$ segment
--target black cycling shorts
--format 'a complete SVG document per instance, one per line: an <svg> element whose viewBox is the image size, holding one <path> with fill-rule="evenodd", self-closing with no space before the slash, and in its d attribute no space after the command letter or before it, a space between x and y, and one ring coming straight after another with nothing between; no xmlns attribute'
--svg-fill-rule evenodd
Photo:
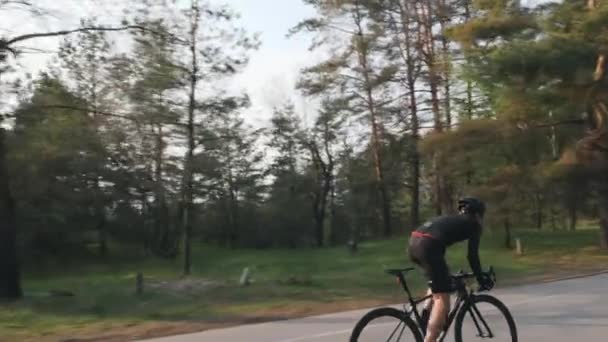
<svg viewBox="0 0 608 342"><path fill-rule="evenodd" d="M430 288L433 293L450 293L452 288L450 274L445 258L445 253L446 249L442 242L432 238L411 236L408 250L411 261L421 267L430 283Z"/></svg>

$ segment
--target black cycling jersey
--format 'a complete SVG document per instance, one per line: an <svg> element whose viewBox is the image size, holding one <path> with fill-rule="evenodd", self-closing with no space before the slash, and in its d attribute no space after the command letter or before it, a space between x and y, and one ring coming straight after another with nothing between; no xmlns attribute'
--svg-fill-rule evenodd
<svg viewBox="0 0 608 342"><path fill-rule="evenodd" d="M482 229L481 225L475 220L464 215L452 215L450 216L441 216L430 220L418 228L417 231L428 235L441 242L447 247L461 241L468 240L468 260L473 271L478 277L481 273L481 266L478 253L480 240Z"/></svg>

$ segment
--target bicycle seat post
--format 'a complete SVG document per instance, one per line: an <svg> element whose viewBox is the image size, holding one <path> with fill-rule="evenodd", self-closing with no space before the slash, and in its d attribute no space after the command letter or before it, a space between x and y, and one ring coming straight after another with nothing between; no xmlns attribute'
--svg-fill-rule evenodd
<svg viewBox="0 0 608 342"><path fill-rule="evenodd" d="M408 297L408 299L410 303L413 307L415 305L413 297L411 292L405 280L405 278L403 275L403 273L399 273L398 276L399 282L401 283L402 287L406 293Z"/></svg>

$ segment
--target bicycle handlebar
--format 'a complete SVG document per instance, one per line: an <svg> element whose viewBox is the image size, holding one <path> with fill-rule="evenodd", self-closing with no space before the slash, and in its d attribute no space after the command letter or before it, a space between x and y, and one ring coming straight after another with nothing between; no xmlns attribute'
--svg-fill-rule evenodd
<svg viewBox="0 0 608 342"><path fill-rule="evenodd" d="M465 272L461 269L458 273L454 274L452 274L452 278L459 280L466 279L474 278L476 277L474 273L472 272ZM488 274L491 277L494 282L496 282L496 275L494 271L493 266L490 266L489 271L484 273Z"/></svg>

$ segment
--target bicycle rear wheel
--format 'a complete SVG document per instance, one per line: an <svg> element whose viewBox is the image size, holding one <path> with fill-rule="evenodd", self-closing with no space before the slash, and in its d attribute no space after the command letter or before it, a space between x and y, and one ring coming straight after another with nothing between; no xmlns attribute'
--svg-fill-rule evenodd
<svg viewBox="0 0 608 342"><path fill-rule="evenodd" d="M488 339L497 342L517 342L518 340L516 325L512 316L507 307L495 297L487 295L473 295L468 303L463 306L458 313L455 322L455 342L468 342Z"/></svg>
<svg viewBox="0 0 608 342"><path fill-rule="evenodd" d="M402 311L392 308L379 308L369 312L361 318L354 328L349 341L355 342L423 342L422 337L415 323Z"/></svg>

